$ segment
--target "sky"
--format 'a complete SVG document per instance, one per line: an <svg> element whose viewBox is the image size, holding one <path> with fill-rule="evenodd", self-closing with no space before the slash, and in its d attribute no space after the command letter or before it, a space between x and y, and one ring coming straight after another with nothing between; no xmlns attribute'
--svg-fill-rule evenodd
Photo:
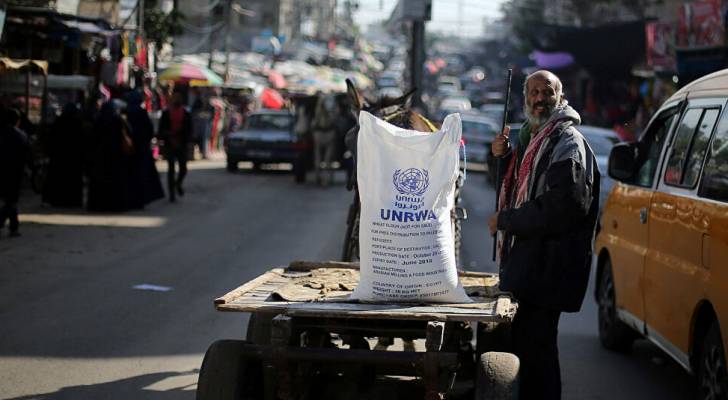
<svg viewBox="0 0 728 400"><path fill-rule="evenodd" d="M468 37L478 36L482 35L484 18L497 19L501 16L500 7L506 0L432 0L432 20L427 22L426 29L430 32L434 31ZM386 20L399 0L358 0L360 5L358 10L354 15L355 22L364 29L371 23Z"/></svg>

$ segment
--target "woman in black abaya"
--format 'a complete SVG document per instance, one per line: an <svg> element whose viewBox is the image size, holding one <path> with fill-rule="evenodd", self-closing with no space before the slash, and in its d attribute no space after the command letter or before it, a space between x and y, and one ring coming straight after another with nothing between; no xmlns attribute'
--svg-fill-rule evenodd
<svg viewBox="0 0 728 400"><path fill-rule="evenodd" d="M77 106L73 103L69 103L64 106L62 114L56 119L48 139L49 162L48 173L43 189L42 201L56 207L83 207L83 186L84 140L83 123Z"/></svg>

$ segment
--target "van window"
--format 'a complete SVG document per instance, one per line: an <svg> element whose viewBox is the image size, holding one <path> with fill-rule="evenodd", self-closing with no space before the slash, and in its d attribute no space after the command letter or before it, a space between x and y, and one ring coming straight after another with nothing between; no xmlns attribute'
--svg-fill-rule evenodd
<svg viewBox="0 0 728 400"><path fill-rule="evenodd" d="M654 121L650 126L648 131L641 140L639 144L639 150L638 168L631 183L639 186L648 187L652 186L660 155L667 137L667 133L672 125L677 115L677 108L672 108L665 111L659 116Z"/></svg>
<svg viewBox="0 0 728 400"><path fill-rule="evenodd" d="M698 180L712 132L718 118L720 109L707 109L704 114L697 133L694 137L690 152L687 161L684 175L682 185L690 188L694 187Z"/></svg>
<svg viewBox="0 0 728 400"><path fill-rule="evenodd" d="M709 151L703 172L699 192L699 196L725 202L728 202L728 113L724 113L717 128Z"/></svg>
<svg viewBox="0 0 728 400"><path fill-rule="evenodd" d="M687 187L694 187L704 158L709 138L717 120L719 109L687 109L677 130L663 180L669 185Z"/></svg>

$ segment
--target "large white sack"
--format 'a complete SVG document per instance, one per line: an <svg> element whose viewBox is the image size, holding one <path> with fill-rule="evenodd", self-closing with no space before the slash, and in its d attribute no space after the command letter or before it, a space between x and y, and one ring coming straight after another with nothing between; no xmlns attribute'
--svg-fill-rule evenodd
<svg viewBox="0 0 728 400"><path fill-rule="evenodd" d="M465 293L457 276L451 215L454 204L454 192L459 170L459 150L462 126L459 114L448 115L439 131L433 133L402 129L377 118L369 113L362 111L359 116L359 130L357 148L357 177L361 206L359 240L361 279L351 298L363 301L438 302L460 303L471 301Z"/></svg>

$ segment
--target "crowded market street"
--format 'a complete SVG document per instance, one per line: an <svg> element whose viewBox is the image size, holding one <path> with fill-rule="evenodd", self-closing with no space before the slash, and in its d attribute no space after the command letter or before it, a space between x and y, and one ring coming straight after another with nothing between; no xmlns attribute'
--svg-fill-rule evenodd
<svg viewBox="0 0 728 400"><path fill-rule="evenodd" d="M206 348L218 338L244 338L248 314L215 312L212 300L269 269L296 260L337 260L340 255L346 214L352 195L343 187L344 175L339 171L335 185L327 188L295 184L290 174L272 170L255 172L243 165L234 175L225 171L223 159L191 163L187 195L173 205L162 199L147 206L144 210L111 215L76 212L65 213L37 206L39 197L28 195L21 207L22 238L0 238L0 383L0 399L194 399L199 368ZM621 355L600 348L597 332L596 307L591 286L581 313L564 315L560 326L560 347L565 399L685 399L690 394L690 377L653 345L643 340L637 342L631 354ZM463 266L471 270L494 271L485 220L492 210L494 194L482 173L469 173L463 197L470 218L464 222Z"/></svg>

